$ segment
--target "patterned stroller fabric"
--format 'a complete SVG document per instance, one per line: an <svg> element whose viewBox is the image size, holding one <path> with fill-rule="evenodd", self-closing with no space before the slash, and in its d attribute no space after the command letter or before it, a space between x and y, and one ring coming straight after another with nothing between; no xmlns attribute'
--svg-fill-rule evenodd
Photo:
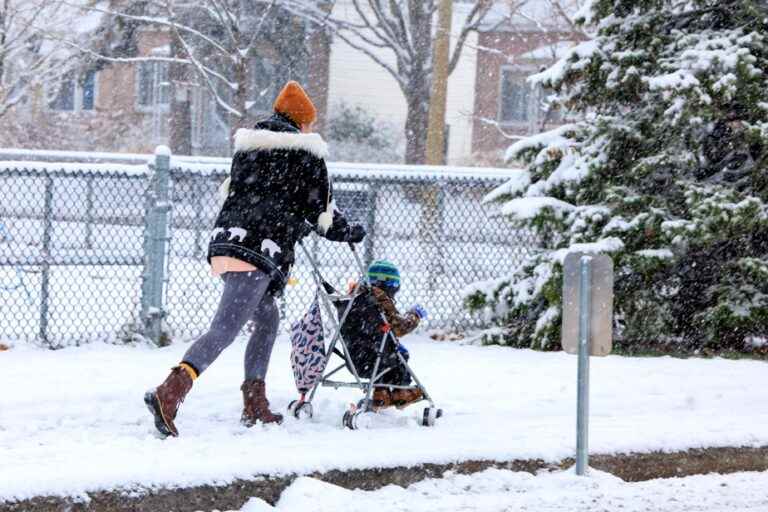
<svg viewBox="0 0 768 512"><path fill-rule="evenodd" d="M325 353L324 334L321 313L317 295L310 308L303 318L292 326L291 340L292 344L291 359L295 382L299 393L303 394L308 392L322 376L328 361Z"/></svg>

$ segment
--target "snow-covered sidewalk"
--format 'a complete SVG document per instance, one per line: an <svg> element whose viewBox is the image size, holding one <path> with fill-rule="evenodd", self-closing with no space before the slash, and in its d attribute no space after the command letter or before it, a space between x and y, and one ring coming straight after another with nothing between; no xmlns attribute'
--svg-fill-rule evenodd
<svg viewBox="0 0 768 512"><path fill-rule="evenodd" d="M419 427L415 418L419 410L387 411L370 431L344 431L339 424L346 405L360 397L354 390L322 390L315 405L314 421L287 420L284 425L246 429L240 426L243 341L236 342L198 381L182 407L177 422L180 438L158 440L142 400L144 391L161 382L189 345L181 344L163 349L95 345L52 352L22 347L0 353L0 499L53 495L78 495L92 490L146 486L186 486L224 482L260 474L304 473L336 469L384 467L478 459L542 459L556 461L574 454L576 358L560 353L543 353L499 347L473 347L415 337L406 338L415 368L446 414L434 429ZM763 391L768 368L764 362L659 358L625 358L613 356L592 359L591 446L592 453L667 450L714 446L768 445L768 398ZM278 340L268 378L268 393L275 409L283 409L295 395L288 357L288 339Z"/></svg>
<svg viewBox="0 0 768 512"><path fill-rule="evenodd" d="M605 473L593 471L588 478L576 477L573 471L533 474L492 469L473 475L446 474L444 478L424 480L407 488L391 486L375 491L348 490L310 478L298 478L282 495L274 508L258 498L251 499L240 512L279 512L283 511L344 512L502 512L532 511L539 512L577 512L608 511L639 512L655 511L674 512L768 512L768 473L739 473L728 475L706 475L628 483Z"/></svg>

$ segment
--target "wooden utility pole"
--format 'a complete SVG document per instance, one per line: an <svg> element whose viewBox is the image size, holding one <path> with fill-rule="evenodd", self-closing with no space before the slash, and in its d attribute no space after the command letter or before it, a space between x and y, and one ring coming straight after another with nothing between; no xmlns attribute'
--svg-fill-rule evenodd
<svg viewBox="0 0 768 512"><path fill-rule="evenodd" d="M450 46L450 37L452 22L453 0L440 0L437 29L433 55L432 89L430 102L426 160L428 165L445 165L445 150L446 144L445 135L447 91L449 72Z"/></svg>

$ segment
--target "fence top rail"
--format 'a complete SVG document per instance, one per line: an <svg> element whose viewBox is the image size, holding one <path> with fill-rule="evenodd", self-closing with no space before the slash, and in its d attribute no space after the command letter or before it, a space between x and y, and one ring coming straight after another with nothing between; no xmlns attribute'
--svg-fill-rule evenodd
<svg viewBox="0 0 768 512"><path fill-rule="evenodd" d="M91 164L100 163L121 163L131 165L142 165L154 160L155 154L123 153L72 151L38 150L7 148L0 148L0 161L7 160L49 162L62 163L60 162ZM230 159L221 157L187 156L175 155L173 160L185 163L196 163L229 165Z"/></svg>
<svg viewBox="0 0 768 512"><path fill-rule="evenodd" d="M444 181L457 182L486 182L496 184L505 182L520 175L523 171L518 169L481 168L440 166L425 166L329 162L327 166L330 173L334 178L349 181L367 182L372 180L383 181L416 182ZM178 176L210 176L223 177L229 173L229 166L224 166L222 162L214 164L194 163L184 162L175 159L171 161L172 172Z"/></svg>
<svg viewBox="0 0 768 512"><path fill-rule="evenodd" d="M125 176L136 177L147 176L149 172L147 164L139 165L132 165L113 163L79 163L57 162L23 161L6 161L0 160L0 176L5 174L16 175L41 176L69 176L73 177L96 176L102 177L109 176Z"/></svg>
<svg viewBox="0 0 768 512"><path fill-rule="evenodd" d="M329 162L328 169L333 177L353 181L383 180L406 181L486 181L492 183L500 183L519 176L522 170L514 168L497 168L384 164ZM32 169L44 169L46 173L57 168L63 172L125 174L125 170L142 168L146 172L146 165L154 160L154 155L142 154L100 153L6 149L0 148L0 172L14 164L17 168ZM231 165L231 158L172 155L171 167L175 175L222 176L227 174Z"/></svg>

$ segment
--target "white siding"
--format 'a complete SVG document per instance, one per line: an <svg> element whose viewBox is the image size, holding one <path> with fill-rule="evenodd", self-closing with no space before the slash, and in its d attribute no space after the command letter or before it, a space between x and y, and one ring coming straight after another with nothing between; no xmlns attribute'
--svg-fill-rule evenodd
<svg viewBox="0 0 768 512"><path fill-rule="evenodd" d="M466 163L472 152L472 130L476 90L477 45L478 39L477 34L473 34L468 38L457 67L449 79L448 89L447 116L446 122L451 126L451 136L449 142L448 164ZM459 23L464 21L460 18ZM454 33L460 29L456 28Z"/></svg>

